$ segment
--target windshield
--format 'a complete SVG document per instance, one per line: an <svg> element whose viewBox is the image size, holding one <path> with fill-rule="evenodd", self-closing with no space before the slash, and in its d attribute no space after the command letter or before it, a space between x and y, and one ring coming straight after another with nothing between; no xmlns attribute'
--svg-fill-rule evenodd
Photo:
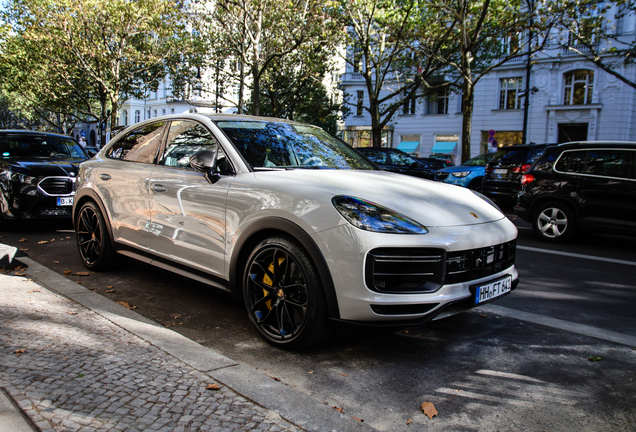
<svg viewBox="0 0 636 432"><path fill-rule="evenodd" d="M87 156L78 143L71 139L59 136L45 135L17 134L6 134L0 135L0 154L2 158L41 158L70 159L87 159Z"/></svg>
<svg viewBox="0 0 636 432"><path fill-rule="evenodd" d="M226 134L253 169L292 169L296 168L311 169L347 169L370 170L376 169L354 150L342 142L317 127L265 121L216 121L217 126Z"/></svg>
<svg viewBox="0 0 636 432"><path fill-rule="evenodd" d="M463 163L462 165L467 166L484 166L494 157L496 153L486 153L475 157Z"/></svg>

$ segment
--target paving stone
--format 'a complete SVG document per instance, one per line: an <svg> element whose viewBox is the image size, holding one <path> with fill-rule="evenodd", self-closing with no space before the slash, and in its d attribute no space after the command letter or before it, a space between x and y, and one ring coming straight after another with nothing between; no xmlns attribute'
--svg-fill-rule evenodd
<svg viewBox="0 0 636 432"><path fill-rule="evenodd" d="M229 430L299 431L297 427L240 396L227 387L213 393L206 389L210 378L93 312L32 282L4 283L10 276L0 275L0 311L0 352L8 353L25 348L25 353L19 356L0 355L0 386L5 388L43 432L70 431L91 432L101 430L126 431L174 431L207 430L220 431ZM32 291L35 286L40 290L36 296Z"/></svg>

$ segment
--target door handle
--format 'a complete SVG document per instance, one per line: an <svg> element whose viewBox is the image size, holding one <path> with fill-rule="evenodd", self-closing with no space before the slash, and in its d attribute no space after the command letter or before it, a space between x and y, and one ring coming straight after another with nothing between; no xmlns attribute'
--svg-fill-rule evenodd
<svg viewBox="0 0 636 432"><path fill-rule="evenodd" d="M161 185L157 184L153 185L151 186L153 187L151 187L153 191L161 193L162 192L166 192L167 190L167 188Z"/></svg>
<svg viewBox="0 0 636 432"><path fill-rule="evenodd" d="M99 176L102 180L107 181L111 179L112 177L108 174L100 174Z"/></svg>

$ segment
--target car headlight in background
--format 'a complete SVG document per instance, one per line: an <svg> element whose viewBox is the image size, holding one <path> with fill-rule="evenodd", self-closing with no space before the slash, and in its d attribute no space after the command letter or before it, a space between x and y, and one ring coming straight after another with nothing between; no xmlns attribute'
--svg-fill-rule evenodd
<svg viewBox="0 0 636 432"><path fill-rule="evenodd" d="M19 181L21 183L27 185L36 183L37 177L29 176L25 174L19 173L15 173L15 175Z"/></svg>
<svg viewBox="0 0 636 432"><path fill-rule="evenodd" d="M470 174L470 171L462 171L458 172L452 172L451 175L458 178L462 178L465 177Z"/></svg>
<svg viewBox="0 0 636 432"><path fill-rule="evenodd" d="M332 203L341 215L352 225L360 229L368 231L382 233L405 234L425 234L429 232L424 226L413 220L377 204L358 198L346 196L337 196L332 199Z"/></svg>

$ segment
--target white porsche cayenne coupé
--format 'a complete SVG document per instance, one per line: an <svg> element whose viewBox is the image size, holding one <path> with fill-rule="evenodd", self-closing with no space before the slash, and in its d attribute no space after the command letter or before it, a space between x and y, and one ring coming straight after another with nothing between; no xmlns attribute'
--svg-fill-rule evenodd
<svg viewBox="0 0 636 432"><path fill-rule="evenodd" d="M449 316L509 293L519 282L514 264L517 229L488 199L464 188L382 171L346 144L317 127L285 120L232 115L183 114L159 117L133 125L111 140L95 157L81 164L73 210L79 252L86 267L96 271L112 266L116 252L217 287L243 299L251 321L268 343L287 348L305 347L319 342L329 335L335 321L403 327Z"/></svg>

